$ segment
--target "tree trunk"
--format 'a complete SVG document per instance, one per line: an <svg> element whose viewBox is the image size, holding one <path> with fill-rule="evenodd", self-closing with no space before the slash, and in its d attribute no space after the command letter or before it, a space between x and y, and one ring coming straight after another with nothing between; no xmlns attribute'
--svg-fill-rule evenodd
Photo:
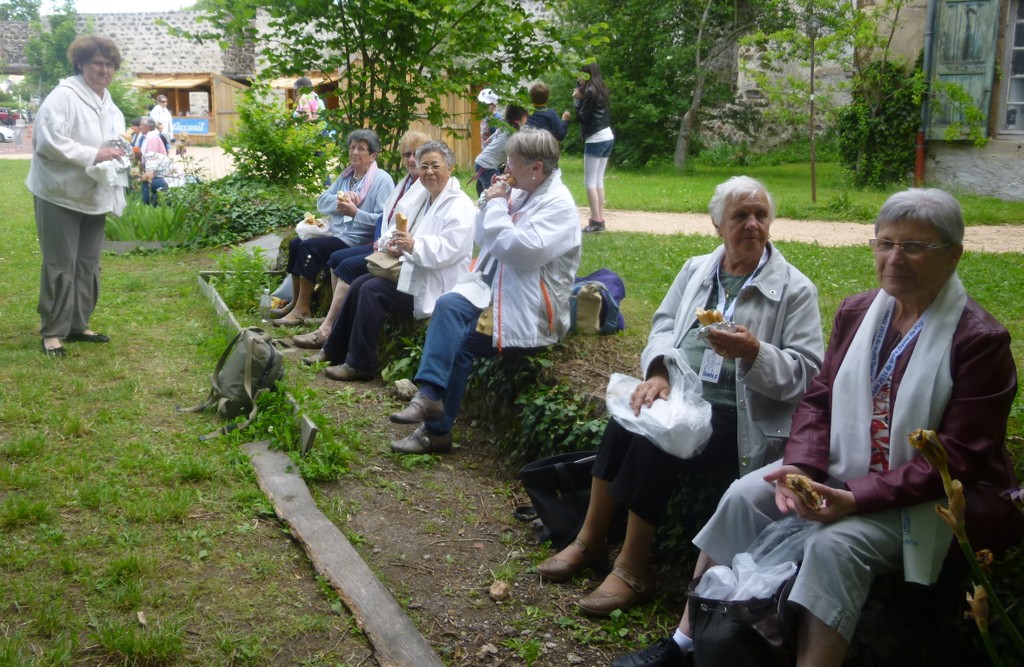
<svg viewBox="0 0 1024 667"><path fill-rule="evenodd" d="M687 166L689 146L693 131L696 116L702 101L705 79L704 75L698 75L695 86L690 106L681 118L680 127L674 154L674 166L681 170Z"/></svg>

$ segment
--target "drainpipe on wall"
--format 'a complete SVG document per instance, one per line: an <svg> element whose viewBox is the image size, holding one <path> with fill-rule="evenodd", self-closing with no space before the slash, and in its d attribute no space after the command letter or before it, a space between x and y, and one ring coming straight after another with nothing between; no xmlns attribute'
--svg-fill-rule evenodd
<svg viewBox="0 0 1024 667"><path fill-rule="evenodd" d="M937 11L936 0L928 0L924 38L923 72L926 82L926 90L922 100L921 119L916 139L914 181L915 187L921 187L924 182L925 171L926 141L927 131L930 119L932 55L933 29Z"/></svg>

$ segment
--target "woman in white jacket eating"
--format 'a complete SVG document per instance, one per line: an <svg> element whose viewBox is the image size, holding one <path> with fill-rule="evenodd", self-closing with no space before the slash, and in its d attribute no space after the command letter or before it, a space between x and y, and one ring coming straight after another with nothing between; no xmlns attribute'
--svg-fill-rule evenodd
<svg viewBox="0 0 1024 667"><path fill-rule="evenodd" d="M318 358L335 364L325 370L326 377L340 381L363 381L376 377L378 340L385 313L411 314L418 319L430 318L438 297L454 286L459 275L466 271L473 247L472 226L476 209L471 199L461 190L458 180L450 175L456 158L447 145L437 140L420 145L417 154L422 188L413 189L398 205L398 210L408 218L409 228L405 231L391 230L379 240L377 247L402 260L399 282L367 274L354 280L336 321Z"/></svg>
<svg viewBox="0 0 1024 667"><path fill-rule="evenodd" d="M579 264L581 235L576 207L558 168L559 144L549 132L528 127L518 131L506 144L508 174L498 177L482 194L475 234L480 253L472 273L463 275L454 289L438 299L427 334L422 358L415 380L420 390L406 408L390 417L395 423L420 424L409 437L391 443L392 450L405 453L442 453L451 450L451 431L474 359L509 351L538 349L559 342L569 329L569 297L574 276Z"/></svg>

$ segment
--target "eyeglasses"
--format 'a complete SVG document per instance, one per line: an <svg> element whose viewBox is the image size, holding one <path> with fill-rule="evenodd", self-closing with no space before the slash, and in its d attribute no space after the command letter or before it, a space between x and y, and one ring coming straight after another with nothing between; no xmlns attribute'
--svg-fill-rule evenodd
<svg viewBox="0 0 1024 667"><path fill-rule="evenodd" d="M369 149L363 146L357 145L353 145L348 147L348 151L351 153L370 153Z"/></svg>
<svg viewBox="0 0 1024 667"><path fill-rule="evenodd" d="M442 163L431 163L429 164L420 164L418 168L421 172L432 171L438 171L443 169L447 166Z"/></svg>
<svg viewBox="0 0 1024 667"><path fill-rule="evenodd" d="M117 68L115 64L111 62L107 61L90 61L88 64L98 69L105 69L116 70Z"/></svg>
<svg viewBox="0 0 1024 667"><path fill-rule="evenodd" d="M949 244L943 243L935 243L912 241L898 242L886 239L880 239L875 238L869 239L869 243L876 254L881 254L886 255L891 253L894 248L898 247L904 255L911 257L921 256L930 251L949 247Z"/></svg>
<svg viewBox="0 0 1024 667"><path fill-rule="evenodd" d="M406 151L401 153L402 157L407 159L408 158L413 156L414 155L414 151Z"/></svg>

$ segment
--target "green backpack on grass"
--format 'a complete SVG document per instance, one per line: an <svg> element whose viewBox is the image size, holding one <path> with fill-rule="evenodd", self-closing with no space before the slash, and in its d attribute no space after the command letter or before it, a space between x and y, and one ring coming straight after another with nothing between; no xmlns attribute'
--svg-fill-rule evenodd
<svg viewBox="0 0 1024 667"><path fill-rule="evenodd" d="M283 356L273 345L271 336L261 329L250 327L241 330L228 345L221 356L211 377L211 387L207 399L201 404L191 408L177 410L183 413L197 413L216 407L218 415L225 420L232 420L239 416L249 414L245 422L229 424L209 434L201 436L200 440L207 440L231 431L247 427L257 414L256 398L264 391L275 391L277 381L284 377Z"/></svg>

